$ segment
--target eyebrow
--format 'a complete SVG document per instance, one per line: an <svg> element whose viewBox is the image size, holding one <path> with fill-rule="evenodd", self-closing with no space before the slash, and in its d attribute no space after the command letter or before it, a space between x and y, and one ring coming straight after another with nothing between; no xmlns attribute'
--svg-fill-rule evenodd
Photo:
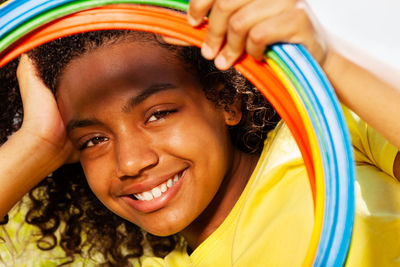
<svg viewBox="0 0 400 267"><path fill-rule="evenodd" d="M133 97L128 99L127 103L122 107L122 112L128 113L135 107L144 101L151 96L162 91L170 90L178 88L174 85L169 83L160 83L156 84L153 84L145 89L139 94ZM91 119L74 119L69 122L66 127L67 133L77 128L81 128L96 125L102 124L102 122L95 118Z"/></svg>
<svg viewBox="0 0 400 267"><path fill-rule="evenodd" d="M66 129L67 133L68 133L73 130L77 128L81 128L90 126L94 125L98 124L96 125L102 124L99 120L95 119L85 119L81 120L72 120L67 124Z"/></svg>
<svg viewBox="0 0 400 267"><path fill-rule="evenodd" d="M128 113L134 108L147 99L151 96L162 91L170 90L174 89L178 88L174 85L169 83L156 83L158 84L153 84L148 87L139 94L133 97L128 100L126 105L122 108L122 112L127 113Z"/></svg>

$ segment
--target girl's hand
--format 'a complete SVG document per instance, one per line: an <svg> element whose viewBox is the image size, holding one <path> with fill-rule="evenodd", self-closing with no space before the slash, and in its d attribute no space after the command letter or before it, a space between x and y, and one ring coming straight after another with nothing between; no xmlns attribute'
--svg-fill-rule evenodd
<svg viewBox="0 0 400 267"><path fill-rule="evenodd" d="M204 22L204 18L209 14L208 18L209 30L205 41L202 47L202 53L204 57L210 60L215 59L215 64L219 69L223 70L227 69L245 52L257 59L262 60L266 46L278 42L301 43L308 49L322 66L328 53L324 36L320 33L318 24L314 21L313 16L307 4L302 0L191 0L189 5L188 16L189 22L194 26L198 26Z"/></svg>
<svg viewBox="0 0 400 267"><path fill-rule="evenodd" d="M20 61L17 71L17 74L24 111L24 116L22 126L19 132L23 132L30 142L40 145L42 161L50 160L60 166L67 161L75 161L76 159L72 145L67 137L64 125L59 112L55 98L50 90L37 75L37 71L31 59L26 55L22 55Z"/></svg>
<svg viewBox="0 0 400 267"><path fill-rule="evenodd" d="M2 186L0 188L0 218L3 218L8 211L30 190L44 178L63 164L67 162L76 160L73 147L67 137L64 125L60 115L58 109L54 96L37 75L35 66L27 56L23 55L18 66L17 73L23 105L24 113L23 122L21 128L10 137L0 148L0 182Z"/></svg>

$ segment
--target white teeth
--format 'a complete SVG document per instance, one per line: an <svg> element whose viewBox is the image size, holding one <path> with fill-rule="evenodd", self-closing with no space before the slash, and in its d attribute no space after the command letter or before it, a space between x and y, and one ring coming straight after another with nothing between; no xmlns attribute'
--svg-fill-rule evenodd
<svg viewBox="0 0 400 267"><path fill-rule="evenodd" d="M168 181L148 191L140 193L134 194L135 197L139 200L144 201L148 201L159 197L170 188L178 181L182 174L180 172L179 176L177 173L173 178L168 179Z"/></svg>
<svg viewBox="0 0 400 267"><path fill-rule="evenodd" d="M144 192L143 194L144 200L147 200L148 201L153 199L153 195L149 192Z"/></svg>
<svg viewBox="0 0 400 267"><path fill-rule="evenodd" d="M162 193L166 192L168 188L166 184L165 183L161 185L161 191Z"/></svg>
<svg viewBox="0 0 400 267"><path fill-rule="evenodd" d="M170 188L173 186L173 182L172 179L169 179L167 182L167 187Z"/></svg>
<svg viewBox="0 0 400 267"><path fill-rule="evenodd" d="M151 194L155 197L153 198L157 198L160 197L162 193L160 189L158 187L154 187L156 188L153 188L151 192L153 193Z"/></svg>

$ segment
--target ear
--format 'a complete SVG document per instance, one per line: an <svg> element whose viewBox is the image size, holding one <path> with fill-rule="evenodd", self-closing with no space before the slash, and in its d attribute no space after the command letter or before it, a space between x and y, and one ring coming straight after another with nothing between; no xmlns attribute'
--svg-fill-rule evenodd
<svg viewBox="0 0 400 267"><path fill-rule="evenodd" d="M238 99L236 99L234 103L224 108L224 116L226 125L231 126L236 126L241 120L242 116L241 105L241 101Z"/></svg>

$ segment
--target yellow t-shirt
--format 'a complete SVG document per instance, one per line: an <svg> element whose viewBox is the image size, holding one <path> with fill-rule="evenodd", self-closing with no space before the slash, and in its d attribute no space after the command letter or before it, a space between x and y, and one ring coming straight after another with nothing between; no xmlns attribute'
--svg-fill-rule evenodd
<svg viewBox="0 0 400 267"><path fill-rule="evenodd" d="M211 235L188 257L183 246L174 251L163 261L159 260L157 265L154 258L146 258L143 262L147 266L300 266L304 258L309 243L313 225L313 202L307 175L299 150L290 132L285 124L281 123L269 135L258 163L244 191L231 212L217 230ZM400 183L393 177L393 163L398 150L391 145L350 111L345 108L345 114L353 140L355 152L357 178L356 185L356 212L353 236L346 266L400 266Z"/></svg>
<svg viewBox="0 0 400 267"><path fill-rule="evenodd" d="M145 267L224 266L300 266L307 250L313 225L313 204L307 174L298 148L290 132L285 124L281 123L269 135L265 142L265 146L255 169L244 191L232 210L217 230L211 235L189 256L184 242L180 243L177 248L163 259L155 257L144 256L134 261L132 265ZM344 108L345 114L353 140L357 167L356 196L356 213L354 229L347 265L368 267L383 266L400 266L400 183L394 178L392 172L394 159L398 151L350 111ZM13 230L11 221L7 226L0 227L0 237L4 238L0 241L0 265L7 262L12 266L54 266L64 261L54 256L64 255L60 248L50 253L29 249L30 253L21 247L17 247L5 238L10 234L25 237L28 230ZM71 266L96 266L95 262L78 258ZM22 241L21 245L35 244ZM18 216L9 217L16 221Z"/></svg>

